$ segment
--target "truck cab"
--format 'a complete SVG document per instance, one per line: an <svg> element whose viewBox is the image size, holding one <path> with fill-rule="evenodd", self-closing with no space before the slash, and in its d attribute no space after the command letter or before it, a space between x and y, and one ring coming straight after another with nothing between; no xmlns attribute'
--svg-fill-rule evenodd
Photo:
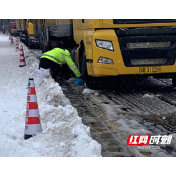
<svg viewBox="0 0 176 176"><path fill-rule="evenodd" d="M114 77L124 75L150 75L163 74L172 77L173 85L176 86L176 80L175 76L176 70L176 20L158 19L89 19L79 19L77 20L73 20L74 28L74 38L76 42L80 45L79 50L80 69L82 73L86 75L87 73L87 77ZM86 66L86 71L81 70Z"/></svg>

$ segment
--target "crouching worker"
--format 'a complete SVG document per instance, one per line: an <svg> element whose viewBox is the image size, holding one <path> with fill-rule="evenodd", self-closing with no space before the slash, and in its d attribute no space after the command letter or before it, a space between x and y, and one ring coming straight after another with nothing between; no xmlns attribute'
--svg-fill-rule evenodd
<svg viewBox="0 0 176 176"><path fill-rule="evenodd" d="M64 74L63 65L67 65L72 71L75 75L77 77L74 82L75 84L79 85L83 84L83 80L79 77L81 77L81 74L75 64L72 60L69 51L65 49L66 50L59 48L55 48L51 50L44 53L43 54L40 58L39 69L49 69L52 77L56 82L57 80L57 76L60 75L60 77L64 77L63 72Z"/></svg>

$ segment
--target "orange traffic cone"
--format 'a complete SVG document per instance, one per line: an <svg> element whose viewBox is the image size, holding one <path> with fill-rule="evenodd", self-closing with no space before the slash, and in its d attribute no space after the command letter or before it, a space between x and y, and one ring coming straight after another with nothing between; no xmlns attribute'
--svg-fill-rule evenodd
<svg viewBox="0 0 176 176"><path fill-rule="evenodd" d="M19 67L27 66L26 65L24 55L23 48L22 44L20 50L20 60Z"/></svg>
<svg viewBox="0 0 176 176"><path fill-rule="evenodd" d="M9 34L9 40L11 40L11 36Z"/></svg>
<svg viewBox="0 0 176 176"><path fill-rule="evenodd" d="M19 49L18 40L16 40L16 53Z"/></svg>
<svg viewBox="0 0 176 176"><path fill-rule="evenodd" d="M33 78L29 78L28 87L27 104L26 116L25 127L24 138L25 140L28 139L34 135L35 135L43 130L42 129L40 121L40 117L38 107L37 98L35 88L34 82Z"/></svg>
<svg viewBox="0 0 176 176"><path fill-rule="evenodd" d="M11 36L11 43L9 44L13 44L13 36Z"/></svg>

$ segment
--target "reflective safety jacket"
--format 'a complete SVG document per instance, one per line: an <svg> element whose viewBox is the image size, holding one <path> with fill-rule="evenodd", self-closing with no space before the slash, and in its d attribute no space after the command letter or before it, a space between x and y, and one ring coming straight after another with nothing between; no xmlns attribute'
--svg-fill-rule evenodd
<svg viewBox="0 0 176 176"><path fill-rule="evenodd" d="M76 77L80 77L81 75L81 74L75 64L71 58L70 53L68 50L64 50L60 48L55 48L47 52L43 53L43 55L39 58L46 58L51 60L56 63L61 65L62 66L63 64L67 64L72 71L73 71L76 76Z"/></svg>

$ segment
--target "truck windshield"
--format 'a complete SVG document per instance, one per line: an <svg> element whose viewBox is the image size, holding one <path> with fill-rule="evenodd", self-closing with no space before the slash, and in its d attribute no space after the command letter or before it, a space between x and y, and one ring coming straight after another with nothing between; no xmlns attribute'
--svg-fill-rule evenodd
<svg viewBox="0 0 176 176"><path fill-rule="evenodd" d="M134 24L149 23L165 23L172 22L176 22L176 19L113 19L113 23L116 24Z"/></svg>

